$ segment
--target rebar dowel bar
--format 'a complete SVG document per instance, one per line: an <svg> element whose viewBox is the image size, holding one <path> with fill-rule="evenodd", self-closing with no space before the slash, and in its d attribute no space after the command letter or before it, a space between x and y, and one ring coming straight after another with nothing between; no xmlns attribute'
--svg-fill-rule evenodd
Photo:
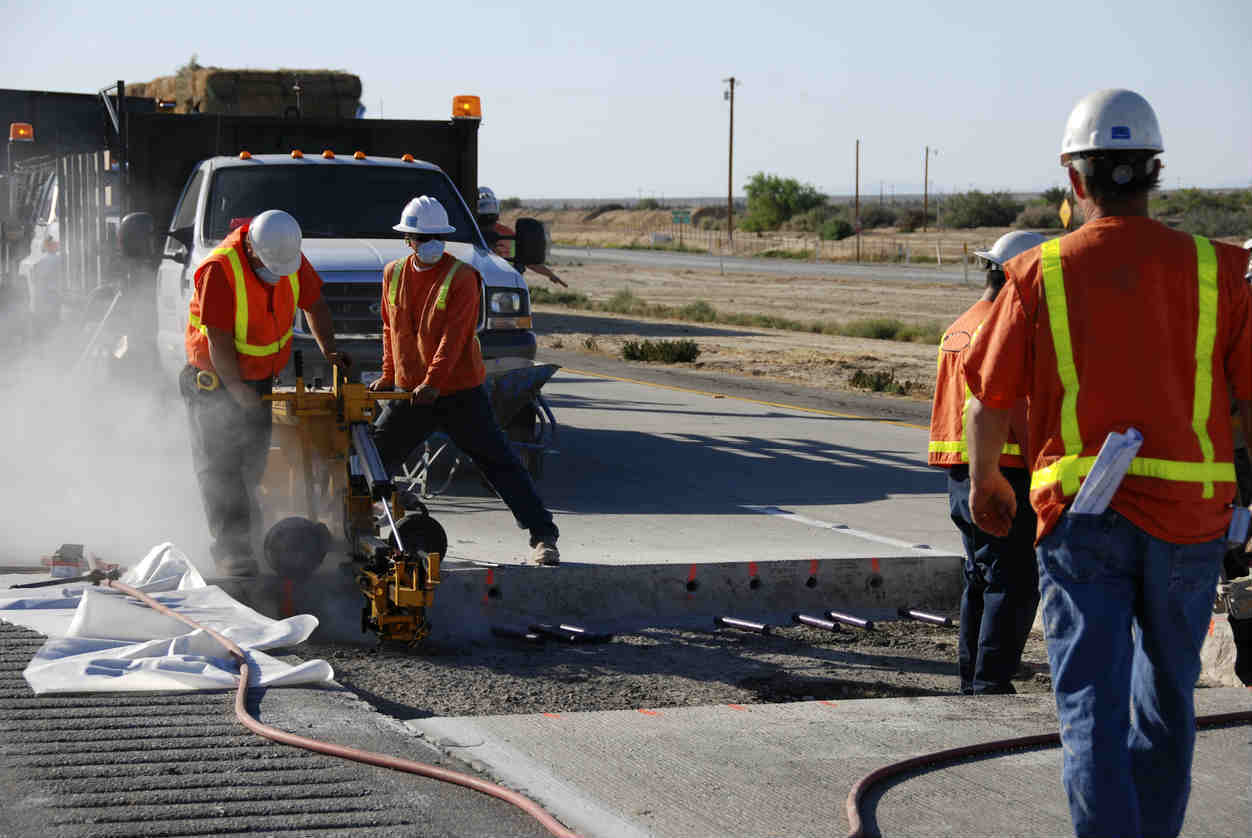
<svg viewBox="0 0 1252 838"><path fill-rule="evenodd" d="M104 584L137 599L157 611L204 632L223 646L238 663L240 670L234 704L236 717L247 728L258 735L273 741L314 752L425 777L462 786L504 801L526 812L557 838L578 838L576 833L570 831L536 803L523 795L495 784L470 775L418 762L334 744L292 734L262 723L247 711L247 698L250 679L250 666L246 653L230 639L161 604L151 597L132 587L113 580L106 580Z"/></svg>
<svg viewBox="0 0 1252 838"><path fill-rule="evenodd" d="M832 610L825 611L827 618L836 622L868 630L874 630L874 622L869 619L860 618L855 616Z"/></svg>
<svg viewBox="0 0 1252 838"><path fill-rule="evenodd" d="M817 628L821 628L833 632L841 632L842 630L839 625L835 622L796 612L791 616L795 623Z"/></svg>
<svg viewBox="0 0 1252 838"><path fill-rule="evenodd" d="M900 617L914 620L940 626L949 627L954 626L953 622L950 618L915 609L904 607L901 607L896 610Z"/></svg>
<svg viewBox="0 0 1252 838"><path fill-rule="evenodd" d="M714 624L720 627L730 628L758 633L764 635L770 635L772 632L772 626L742 619L724 616L719 616L714 619Z"/></svg>

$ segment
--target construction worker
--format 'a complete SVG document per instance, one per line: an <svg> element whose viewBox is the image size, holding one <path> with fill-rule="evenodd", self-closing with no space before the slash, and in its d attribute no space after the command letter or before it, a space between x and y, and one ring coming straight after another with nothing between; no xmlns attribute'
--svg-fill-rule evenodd
<svg viewBox="0 0 1252 838"><path fill-rule="evenodd" d="M1184 819L1195 738L1194 686L1201 669L1199 652L1210 620L1235 489L1229 405L1232 391L1247 425L1252 387L1252 333L1248 284L1242 279L1247 255L1237 248L1173 230L1149 218L1147 197L1159 181L1163 144L1156 114L1142 95L1126 90L1102 90L1080 99L1068 118L1060 158L1087 221L1081 228L1005 262L1006 283L963 363L973 398L968 410L972 515L977 527L1002 537L1010 533L1017 510L1015 491L998 466L1016 402L1028 396L1032 503L1038 515L1037 554L1046 638L1063 747L1063 778L1076 834L1083 836L1178 836ZM1107 435L1134 428L1144 440L1106 509L1078 515L1069 510Z"/></svg>
<svg viewBox="0 0 1252 838"><path fill-rule="evenodd" d="M512 262L516 254L514 229L499 222L500 204L493 191L487 187L480 187L478 192L477 213L478 224L495 253ZM546 266L541 264L523 266L546 277L554 283L562 287L569 286Z"/></svg>
<svg viewBox="0 0 1252 838"><path fill-rule="evenodd" d="M1011 679L1016 672L1035 617L1039 599L1038 582L1033 547L1036 518L1028 498L1029 476L1025 463L1026 407L1024 398L1016 404L1009 439L999 458L999 467L1017 495L1017 507L1009 537L999 538L975 527L969 510L969 473L965 426L965 407L968 394L961 363L1004 282L1003 262L1047 240L1045 236L1030 232L1011 232L999 238L989 251L976 251L987 267L983 295L944 334L939 354L928 450L928 463L947 469L950 516L960 532L965 550L965 585L961 601L957 660L962 694L1015 694Z"/></svg>
<svg viewBox="0 0 1252 838"><path fill-rule="evenodd" d="M330 309L321 294L322 280L301 253L302 233L294 217L281 210L268 210L232 231L196 270L185 341L188 362L180 376L180 390L188 409L194 463L212 538L211 553L219 573L228 576L256 576L258 569L252 549L252 528L260 524L255 495L270 448L272 413L261 397L271 392L272 380L288 364L296 307L303 309L312 332L328 362L342 366L348 363L346 356L337 352Z"/></svg>
<svg viewBox="0 0 1252 838"><path fill-rule="evenodd" d="M402 233L413 254L384 266L382 287L383 375L369 386L374 390L412 390L412 401L388 401L375 426L375 444L390 474L397 474L408 454L436 430L443 430L460 450L469 456L530 535L530 561L537 565L559 565L558 530L529 476L496 421L484 385L485 371L476 329L480 307L481 276L474 269L445 252L445 236L455 232L441 203L434 197L420 196L407 204L395 229Z"/></svg>

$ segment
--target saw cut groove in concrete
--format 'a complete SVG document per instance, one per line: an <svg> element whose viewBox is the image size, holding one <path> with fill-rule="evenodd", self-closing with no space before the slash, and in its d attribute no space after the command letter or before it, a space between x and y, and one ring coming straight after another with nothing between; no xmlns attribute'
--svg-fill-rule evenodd
<svg viewBox="0 0 1252 838"><path fill-rule="evenodd" d="M837 524L812 518L774 506L745 505L742 508L796 522L817 528L833 530L843 534L908 550L922 551L928 554L939 552L927 546L913 544L851 527L845 524Z"/></svg>

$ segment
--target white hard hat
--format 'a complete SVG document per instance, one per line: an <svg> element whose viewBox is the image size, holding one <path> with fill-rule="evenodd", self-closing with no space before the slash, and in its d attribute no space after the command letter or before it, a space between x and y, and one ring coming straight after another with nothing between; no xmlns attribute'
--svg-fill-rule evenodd
<svg viewBox="0 0 1252 838"><path fill-rule="evenodd" d="M432 197L424 195L411 200L404 209L399 223L393 226L394 230L405 233L439 235L455 232L455 227L450 225L446 210L438 200Z"/></svg>
<svg viewBox="0 0 1252 838"><path fill-rule="evenodd" d="M286 276L297 272L301 264L302 231L298 223L289 213L282 210L267 210L254 217L250 223L247 236L253 250L266 269L280 276Z"/></svg>
<svg viewBox="0 0 1252 838"><path fill-rule="evenodd" d="M1249 238L1242 246L1243 248L1248 250L1252 250L1252 238Z"/></svg>
<svg viewBox="0 0 1252 838"><path fill-rule="evenodd" d="M479 188L478 192L477 211L477 215L500 215L500 205L498 200L494 193L490 188L484 186Z"/></svg>
<svg viewBox="0 0 1252 838"><path fill-rule="evenodd" d="M1048 237L1040 233L1023 231L1014 231L1001 236L988 251L975 251L975 255L989 262L1002 267L1004 262L1046 241Z"/></svg>
<svg viewBox="0 0 1252 838"><path fill-rule="evenodd" d="M1062 142L1062 165L1066 155L1087 151L1110 150L1143 150L1161 153L1164 149L1157 117L1149 103L1140 94L1124 89L1105 89L1087 95L1077 103L1069 115Z"/></svg>

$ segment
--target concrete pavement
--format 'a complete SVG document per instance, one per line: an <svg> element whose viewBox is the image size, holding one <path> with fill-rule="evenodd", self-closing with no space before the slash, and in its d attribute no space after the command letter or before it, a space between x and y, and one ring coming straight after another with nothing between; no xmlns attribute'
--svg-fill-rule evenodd
<svg viewBox="0 0 1252 838"><path fill-rule="evenodd" d="M419 719L405 724L448 753L479 764L535 798L587 838L700 838L843 835L848 831L843 802L856 780L878 767L921 754L991 740L1055 732L1056 720L1051 697L1029 696L954 697L651 709L586 713ZM937 768L890 782L867 797L861 816L884 836L1008 836L1048 838L1073 834L1061 781L1061 754L1058 747L1015 752ZM1247 726L1202 731L1196 751L1193 790L1183 836L1246 836L1252 826L1248 768L1252 754ZM1201 714L1247 711L1248 689L1197 690L1197 707Z"/></svg>

